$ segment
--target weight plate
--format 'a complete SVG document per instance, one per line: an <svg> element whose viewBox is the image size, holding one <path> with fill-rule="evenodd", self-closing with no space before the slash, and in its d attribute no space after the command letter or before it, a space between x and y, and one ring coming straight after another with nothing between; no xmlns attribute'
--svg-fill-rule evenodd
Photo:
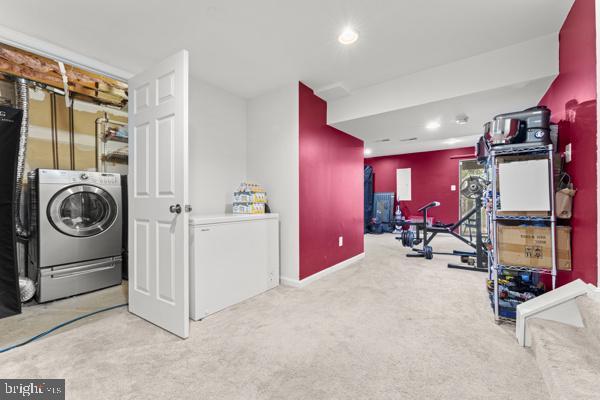
<svg viewBox="0 0 600 400"><path fill-rule="evenodd" d="M433 258L433 250L431 246L424 246L424 253L425 259L430 260Z"/></svg>
<svg viewBox="0 0 600 400"><path fill-rule="evenodd" d="M407 246L405 247L409 247L411 248L414 246L415 236L413 232L411 231L407 231Z"/></svg>

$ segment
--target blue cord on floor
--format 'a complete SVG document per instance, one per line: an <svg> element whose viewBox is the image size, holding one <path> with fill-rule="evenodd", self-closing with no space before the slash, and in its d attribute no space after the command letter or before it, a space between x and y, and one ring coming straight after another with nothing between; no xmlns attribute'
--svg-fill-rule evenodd
<svg viewBox="0 0 600 400"><path fill-rule="evenodd" d="M63 327L80 320L93 315L103 312L126 306L129 304L125 303L97 310L93 312L85 314L75 318L62 323L31 338L19 343L10 346L5 348L0 349L0 354L25 345L43 337Z"/></svg>

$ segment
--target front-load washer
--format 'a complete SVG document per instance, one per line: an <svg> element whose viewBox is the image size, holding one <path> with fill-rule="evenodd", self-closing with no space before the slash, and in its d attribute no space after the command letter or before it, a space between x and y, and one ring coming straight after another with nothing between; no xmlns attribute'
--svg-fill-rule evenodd
<svg viewBox="0 0 600 400"><path fill-rule="evenodd" d="M121 283L122 256L122 206L121 181L120 174L93 172L41 169L37 169L28 175L28 182L30 201L30 231L28 276L35 280L37 285L36 298L39 303L87 292Z"/></svg>

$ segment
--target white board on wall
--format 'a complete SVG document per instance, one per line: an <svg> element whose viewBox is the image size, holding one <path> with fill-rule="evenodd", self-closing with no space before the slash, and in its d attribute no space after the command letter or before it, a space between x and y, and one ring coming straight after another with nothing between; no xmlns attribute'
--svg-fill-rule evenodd
<svg viewBox="0 0 600 400"><path fill-rule="evenodd" d="M542 159L540 160L533 160L503 163L499 164L499 183L501 206L501 211L550 211L549 169L547 160Z"/></svg>
<svg viewBox="0 0 600 400"><path fill-rule="evenodd" d="M411 201L411 168L403 168L401 169L397 169L397 189L396 187L397 199L399 201Z"/></svg>

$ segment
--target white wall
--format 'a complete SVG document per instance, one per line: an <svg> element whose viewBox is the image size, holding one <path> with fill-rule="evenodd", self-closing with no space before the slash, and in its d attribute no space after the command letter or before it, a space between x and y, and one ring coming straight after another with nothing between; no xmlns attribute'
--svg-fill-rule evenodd
<svg viewBox="0 0 600 400"><path fill-rule="evenodd" d="M217 214L231 211L232 196L239 183L246 178L246 100L194 78L190 78L189 97L189 154L190 200L195 214Z"/></svg>
<svg viewBox="0 0 600 400"><path fill-rule="evenodd" d="M523 83L547 77L556 77L559 71L558 60L559 43L557 34L553 34L485 53L397 78L383 83L355 90L349 96L328 102L327 120L330 126L342 122L466 95Z"/></svg>
<svg viewBox="0 0 600 400"><path fill-rule="evenodd" d="M247 132L248 153L247 166L247 176L249 180L262 184L266 188L271 211L280 215L280 268L282 282L297 281L299 277L299 133L298 83L296 83L252 99L248 101Z"/></svg>

